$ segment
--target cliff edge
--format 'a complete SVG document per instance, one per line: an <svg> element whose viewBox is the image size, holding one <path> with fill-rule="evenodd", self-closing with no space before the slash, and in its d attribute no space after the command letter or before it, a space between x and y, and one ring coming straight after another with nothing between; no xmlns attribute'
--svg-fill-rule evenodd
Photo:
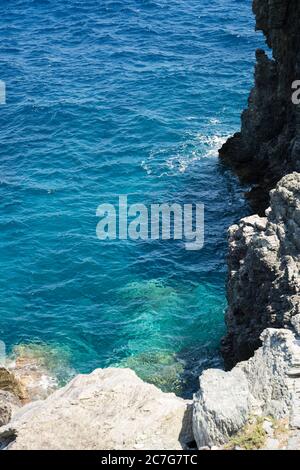
<svg viewBox="0 0 300 470"><path fill-rule="evenodd" d="M240 361L248 359L260 345L260 336L263 330L268 327L278 328L291 327L295 316L300 313L300 173L293 173L284 177L270 193L270 207L266 212L266 217L255 215L242 219L238 225L231 226L229 230L229 254L228 258L229 270L227 289L228 307L226 315L227 333L222 343L222 350L226 368L230 368Z"/></svg>
<svg viewBox="0 0 300 470"><path fill-rule="evenodd" d="M272 49L272 59L262 50L256 51L255 85L250 94L248 102L248 108L243 112L241 120L241 131L237 133L224 144L220 151L220 156L223 162L234 168L243 181L255 184L248 195L255 211L262 215L269 204L269 192L283 176L293 171L300 171L300 105L293 104L292 99L293 92L292 87L293 82L300 79L300 2L296 0L253 0L253 8L256 18L256 29L263 31L268 47Z"/></svg>

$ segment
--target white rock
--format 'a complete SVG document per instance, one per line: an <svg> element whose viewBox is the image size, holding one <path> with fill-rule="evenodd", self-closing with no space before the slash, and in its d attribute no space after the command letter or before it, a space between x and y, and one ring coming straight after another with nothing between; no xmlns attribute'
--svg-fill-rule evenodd
<svg viewBox="0 0 300 470"><path fill-rule="evenodd" d="M198 447L207 446L221 445L225 442L245 424L250 412L250 396L247 379L243 372L237 369L229 373L216 369L211 369L204 372L200 378L200 390L194 397L193 426L194 434Z"/></svg>
<svg viewBox="0 0 300 470"><path fill-rule="evenodd" d="M298 337L299 335L300 337L300 314L298 314L293 317L292 316L291 322Z"/></svg>
<svg viewBox="0 0 300 470"><path fill-rule="evenodd" d="M254 357L239 364L229 372L215 369L206 370L200 377L200 390L194 397L193 426L194 434L198 447L225 444L231 436L239 431L252 415L271 416L278 419L288 417L295 421L300 414L300 404L297 398L297 391L300 380L289 377L288 373L300 353L300 343L296 341L292 331L283 329L266 329L261 336L263 344L255 353ZM266 421L266 431L272 438L272 424Z"/></svg>
<svg viewBox="0 0 300 470"><path fill-rule="evenodd" d="M0 428L0 440L15 437L7 449L107 449L123 449L143 448L148 450L179 449L184 448L186 443L193 441L191 426L191 407L190 403L172 394L163 393L153 385L147 384L137 377L135 373L128 369L98 369L89 375L79 375L63 388L57 391L45 400L32 403L22 408L14 417L10 424Z"/></svg>
<svg viewBox="0 0 300 470"><path fill-rule="evenodd" d="M280 447L280 442L276 439L268 437L264 449L267 450L278 450Z"/></svg>
<svg viewBox="0 0 300 470"><path fill-rule="evenodd" d="M274 430L272 424L269 420L265 420L262 425L263 428L266 433L269 437L273 437L274 433Z"/></svg>

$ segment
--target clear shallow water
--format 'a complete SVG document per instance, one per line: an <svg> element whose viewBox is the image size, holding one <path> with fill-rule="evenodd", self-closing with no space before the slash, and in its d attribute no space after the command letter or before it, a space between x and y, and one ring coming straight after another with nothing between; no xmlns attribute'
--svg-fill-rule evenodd
<svg viewBox="0 0 300 470"><path fill-rule="evenodd" d="M224 329L226 228L247 211L241 188L234 177L218 163L217 150L226 137L238 129L240 115L251 85L255 48L261 45L261 37L255 34L250 0L188 0L64 1L46 0L25 2L1 0L0 51L0 78L7 84L7 104L0 107L0 134L1 146L0 169L0 336L10 350L17 343L44 343L66 354L70 368L82 372L111 365L130 365L145 379L184 394L190 393L200 369L215 362L220 338ZM117 203L118 194L128 194L129 202L201 202L205 204L205 247L200 252L187 252L179 242L100 242L96 237L96 207L103 202Z"/></svg>

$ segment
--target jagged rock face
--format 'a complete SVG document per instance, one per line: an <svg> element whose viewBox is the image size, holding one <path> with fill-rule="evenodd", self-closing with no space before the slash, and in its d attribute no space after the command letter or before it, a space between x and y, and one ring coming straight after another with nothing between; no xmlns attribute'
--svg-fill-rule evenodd
<svg viewBox="0 0 300 470"><path fill-rule="evenodd" d="M263 50L258 50L256 54L257 62L255 72L255 85L249 97L248 108L243 112L241 132L236 134L224 144L220 152L221 159L235 168L240 176L246 181L257 183L257 187L250 192L250 197L257 212L261 214L268 204L268 191L273 188L281 177L293 171L300 171L300 105L292 104L292 84L296 79L300 80L300 4L299 0L253 0L253 9L256 16L256 28L263 31L268 45L273 50L273 60L269 59Z"/></svg>
<svg viewBox="0 0 300 470"><path fill-rule="evenodd" d="M3 366L0 366L0 391L3 391L8 392L19 398L21 400L25 401L27 397L26 392L23 387L21 383L17 380L15 376L10 370Z"/></svg>
<svg viewBox="0 0 300 470"><path fill-rule="evenodd" d="M3 366L0 366L0 426L7 424L11 418L14 411L21 406L21 400L25 400L25 392L22 386L16 378L13 373Z"/></svg>
<svg viewBox="0 0 300 470"><path fill-rule="evenodd" d="M198 447L221 445L225 443L236 433L241 429L251 416L271 416L277 419L287 418L292 426L296 429L300 429L300 403L298 395L299 391L300 373L299 363L300 357L300 343L292 332L288 330L270 328L265 330L262 335L262 347L257 350L253 358L240 363L229 372L215 369L206 370L200 378L200 390L194 397L193 426L194 434Z"/></svg>
<svg viewBox="0 0 300 470"><path fill-rule="evenodd" d="M246 423L250 413L250 398L248 382L244 374L239 370L235 370L230 373L217 369L208 369L201 374L200 381L200 389L194 397L193 418L193 429L198 448L223 444L233 435L239 431Z"/></svg>
<svg viewBox="0 0 300 470"><path fill-rule="evenodd" d="M228 308L226 315L227 334L222 343L222 351L227 369L232 367L239 361L248 359L260 345L260 335L265 328L291 326L292 317L300 313L300 173L293 173L284 177L271 192L271 206L266 212L266 217L253 216L242 219L238 225L233 225L229 230L229 254L228 258L229 274L227 286Z"/></svg>
<svg viewBox="0 0 300 470"><path fill-rule="evenodd" d="M63 388L57 391L45 400L33 402L25 406L16 414L8 425L0 428L0 446L12 441L8 446L8 450L63 449L102 449L106 450L115 449L139 449L156 450L185 448L193 439L191 417L192 412L190 403L172 394L163 393L153 385L147 384L137 377L135 373L129 369L109 369L98 369L89 375L79 375Z"/></svg>
<svg viewBox="0 0 300 470"><path fill-rule="evenodd" d="M22 405L22 404L18 397L11 392L7 391L0 390L0 427L8 423L12 417L14 412L16 412Z"/></svg>
<svg viewBox="0 0 300 470"><path fill-rule="evenodd" d="M10 421L12 412L10 405L4 401L0 400L0 426L2 426L6 424Z"/></svg>

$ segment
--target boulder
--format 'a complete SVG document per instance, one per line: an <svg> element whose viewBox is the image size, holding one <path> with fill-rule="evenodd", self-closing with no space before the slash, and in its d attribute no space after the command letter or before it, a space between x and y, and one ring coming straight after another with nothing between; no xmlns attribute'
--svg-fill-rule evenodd
<svg viewBox="0 0 300 470"><path fill-rule="evenodd" d="M0 427L8 423L12 417L13 415L22 405L21 401L12 393L7 391L0 390Z"/></svg>
<svg viewBox="0 0 300 470"><path fill-rule="evenodd" d="M98 369L88 375L78 375L65 387L55 392L43 401L36 401L24 406L13 418L11 422L0 429L0 442L10 450L59 449L119 449L123 450L138 449L157 450L170 449L174 450L186 448L193 439L191 419L191 403L171 394L164 393L152 385L145 383L130 369L109 369Z"/></svg>
<svg viewBox="0 0 300 470"><path fill-rule="evenodd" d="M300 351L300 343L296 339L292 331L283 329L266 329L261 336L262 347L257 350L253 358L240 363L229 372L215 369L206 370L200 377L200 390L194 397L193 424L194 435L198 448L206 446L220 445L224 444L243 427L252 415L265 416L271 416L276 419L287 419L292 423L296 423L300 414L300 403L298 397L300 382L300 371L299 367Z"/></svg>
<svg viewBox="0 0 300 470"><path fill-rule="evenodd" d="M223 444L234 434L240 430L247 421L250 411L250 396L248 384L246 377L243 372L237 369L229 373L216 369L212 369L204 372L200 379L200 389L194 398L194 413L193 426L194 434L198 447L211 446Z"/></svg>
<svg viewBox="0 0 300 470"><path fill-rule="evenodd" d="M4 400L3 401L0 397L0 426L2 426L6 424L10 421L12 414L12 409L9 403Z"/></svg>
<svg viewBox="0 0 300 470"><path fill-rule="evenodd" d="M7 368L3 366L0 366L0 391L4 391L9 392L20 399L21 400L25 400L27 396L25 391L21 384L15 376L12 371L11 371Z"/></svg>

